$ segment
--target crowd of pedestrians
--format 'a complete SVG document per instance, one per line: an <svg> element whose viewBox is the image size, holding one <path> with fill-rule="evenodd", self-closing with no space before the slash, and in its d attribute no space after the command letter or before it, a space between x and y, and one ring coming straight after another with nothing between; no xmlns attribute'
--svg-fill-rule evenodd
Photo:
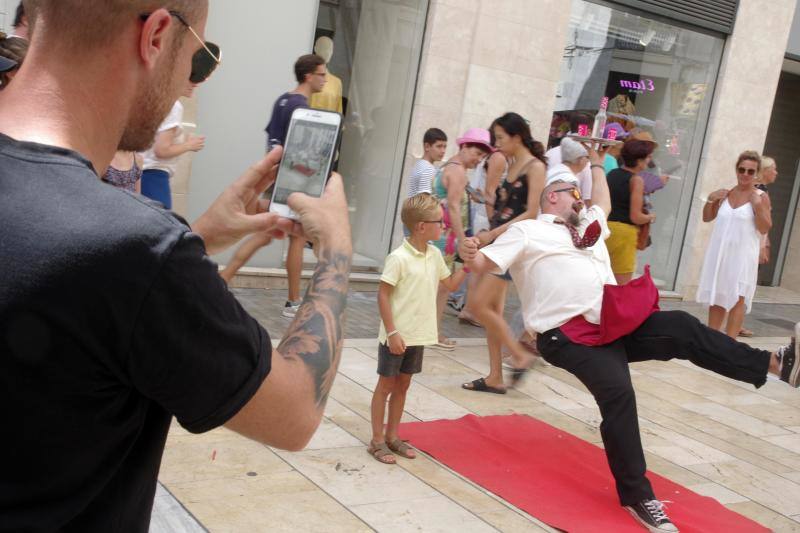
<svg viewBox="0 0 800 533"><path fill-rule="evenodd" d="M266 130L267 153L240 176L191 225L171 211L171 183L180 155L204 149L205 137L186 133L180 96L189 97L222 61L219 46L205 40L207 1L173 0L170 11L149 0L130 0L108 10L100 0L35 0L36 17L30 22L21 3L16 12L13 36L0 36L0 210L3 222L0 292L0 404L8 407L5 423L18 430L0 443L5 475L0 487L0 530L147 531L160 463L172 417L195 434L222 426L269 445L294 451L305 446L320 422L341 355L344 311L353 249L343 179L333 172L320 199L294 193L288 200L297 222L268 212L268 192L275 179L291 115L326 87L327 61L315 54L301 56L294 65L298 86L276 99ZM647 270L637 279L636 251L647 246L647 226L656 219L647 197L667 183L652 167L655 144L647 133L609 124L625 141L615 156L603 143L580 143L568 137L547 152L522 115L508 111L486 128L472 127L455 139L455 153L443 163L449 137L438 127L426 131L423 156L413 167L401 213L406 238L386 259L379 283L378 381L371 402L372 437L367 451L382 464L417 455L397 434L412 376L422 370L425 346L456 351L456 343L442 334L441 317L452 292L463 321L486 329L490 374L460 385L472 392L502 394L526 375L537 356L573 374L592 392L602 414L601 434L621 505L649 530L676 531L648 482L628 362L678 358L760 388L771 373L796 388L800 380L796 339L772 353L735 341L752 300L758 264L769 256L770 202L766 188L778 176L774 160L746 151L736 161L736 185L709 195L702 220L715 223L696 297L710 306L708 327L686 313L657 311L657 290ZM281 314L293 321L276 347L266 330L243 309L226 285L255 252L277 239L290 239L286 264L290 292ZM521 331L513 331L502 316L510 282L519 293ZM311 245L317 262L304 297L299 292L305 245ZM208 257L239 245L223 272ZM570 127L574 133L593 119L577 112ZM512 377L508 385L502 373L505 348Z"/></svg>
<svg viewBox="0 0 800 533"><path fill-rule="evenodd" d="M506 394L501 349L507 349L512 386L527 373L536 355L576 376L593 394L602 414L601 433L620 502L636 520L651 531L677 531L648 481L628 363L647 360L686 359L701 367L760 388L771 373L796 388L799 383L797 338L774 352L755 349L735 339L742 334L743 313L749 311L771 223L769 196L765 189L777 176L774 160L745 151L736 163L737 186L712 193L703 209L703 221L715 221L696 298L710 306L708 327L683 311L659 312L657 289L646 267L638 279L636 253L650 245L649 227L656 219L649 196L666 185L669 177L659 175L653 156L657 146L647 131L626 132L620 124L609 124L623 141L611 151L607 142L580 143L568 136L548 152L532 138L527 122L518 113L506 113L493 122L489 131L471 128L457 141L460 151L434 174L430 189L439 200L438 209L419 217L419 226L387 260L379 291L398 286L396 255L413 248L424 251L423 238L436 242L442 255L418 252L418 262L435 264L444 256L446 266L403 270L445 280L439 286L438 307L452 288L459 263L469 278L461 317L486 330L490 374L462 384L465 389L482 393ZM391 309L379 295L381 323L379 382L372 404L373 439L368 450L379 462L396 463L396 456L414 458L414 451L396 441L397 405L403 401L412 374L420 372L423 346L404 352L390 339L434 322L415 305L414 318L398 326L392 317L411 308L407 302L392 301ZM514 282L520 298L523 333L518 339L502 318L508 282ZM403 397L398 404L389 399L389 421L383 434L386 354L394 354L393 367L399 369L396 388ZM420 202L431 202L426 186L417 174L403 209L403 221L408 227L407 210ZM427 344L450 350L456 346L430 334ZM431 295L435 289L427 284L428 297L414 300L432 308ZM573 129L589 118L576 112ZM727 314L726 334L720 331ZM426 230L427 222L438 227Z"/></svg>

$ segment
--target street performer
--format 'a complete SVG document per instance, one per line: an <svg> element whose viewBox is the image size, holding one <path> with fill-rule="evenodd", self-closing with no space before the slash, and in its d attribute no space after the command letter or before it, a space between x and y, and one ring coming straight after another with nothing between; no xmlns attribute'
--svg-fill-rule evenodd
<svg viewBox="0 0 800 533"><path fill-rule="evenodd" d="M593 394L602 415L601 434L621 504L649 531L677 532L646 477L646 466L639 430L636 403L628 363L647 360L687 359L698 366L760 388L766 381L768 371L794 387L798 387L798 351L795 339L774 353L753 348L706 326L685 311L658 311L658 294L647 269L644 276L617 287L604 241L610 235L606 219L611 209L609 190L603 168L604 153L587 146L590 155L593 184L592 207L585 208L579 189L570 182L554 182L545 187L541 196L541 212L537 218L515 223L493 243L479 250L479 241L474 238L465 239L460 248L460 255L472 272L510 273L518 289L526 331L538 334L537 347L546 361L575 375ZM795 338L800 330L799 323L795 328Z"/></svg>

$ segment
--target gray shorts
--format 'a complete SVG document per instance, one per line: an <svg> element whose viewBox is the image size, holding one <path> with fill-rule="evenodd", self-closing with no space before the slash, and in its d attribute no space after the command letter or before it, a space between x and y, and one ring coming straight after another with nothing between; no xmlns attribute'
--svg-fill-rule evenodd
<svg viewBox="0 0 800 533"><path fill-rule="evenodd" d="M424 346L408 346L402 355L396 355L392 354L387 344L379 344L378 363L377 373L382 376L387 377L394 377L400 373L409 374L421 373L422 365Z"/></svg>

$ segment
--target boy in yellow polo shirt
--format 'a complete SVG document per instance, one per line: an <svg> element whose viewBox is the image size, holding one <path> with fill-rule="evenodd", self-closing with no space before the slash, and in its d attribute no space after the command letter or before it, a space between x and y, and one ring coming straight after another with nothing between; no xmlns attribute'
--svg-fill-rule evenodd
<svg viewBox="0 0 800 533"><path fill-rule="evenodd" d="M402 206L401 220L410 233L409 237L387 257L379 286L378 301L381 318L378 370L379 378L371 403L372 440L368 450L379 462L395 464L395 454L412 459L416 456L413 450L399 438L397 433L412 375L421 372L424 346L438 343L438 333L436 311L436 300L439 282L453 292L465 278L463 270L451 275L439 250L428 242L438 240L442 232L442 212L439 202L430 193L421 193L407 199ZM385 433L383 424L387 398L389 403L388 418Z"/></svg>

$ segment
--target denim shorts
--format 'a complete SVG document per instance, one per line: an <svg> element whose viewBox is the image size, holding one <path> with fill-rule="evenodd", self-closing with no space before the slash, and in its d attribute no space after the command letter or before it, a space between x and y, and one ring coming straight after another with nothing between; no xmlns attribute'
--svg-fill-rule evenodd
<svg viewBox="0 0 800 533"><path fill-rule="evenodd" d="M378 374L385 377L396 377L399 373L410 374L420 373L422 369L422 365L424 346L408 346L402 355L396 355L392 354L387 344L380 344L378 356Z"/></svg>

